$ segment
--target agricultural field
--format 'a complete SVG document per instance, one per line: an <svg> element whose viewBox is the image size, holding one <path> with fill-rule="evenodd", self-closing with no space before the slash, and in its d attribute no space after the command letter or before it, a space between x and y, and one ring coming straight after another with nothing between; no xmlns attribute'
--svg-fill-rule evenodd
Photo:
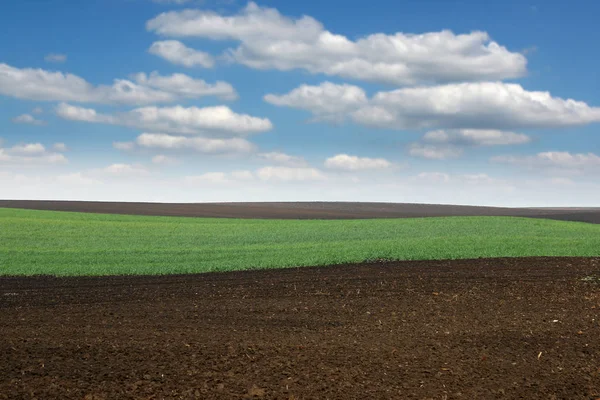
<svg viewBox="0 0 600 400"><path fill-rule="evenodd" d="M380 260L423 260L547 256L600 256L600 225L542 219L507 217L449 217L349 220L282 220L157 217L42 211L0 208L0 275L70 275L173 274L305 266L316 266Z"/></svg>
<svg viewBox="0 0 600 400"><path fill-rule="evenodd" d="M130 215L132 204L124 204L119 214L104 213L120 209L118 202L86 206L91 213L0 208L0 399L38 398L47 399L319 399L400 398L404 399L543 398L595 399L600 397L600 318L600 225L563 219L596 220L598 210L486 210L482 209L405 205L359 205L353 212L352 204L299 204L280 208L287 216L337 218L342 214L367 219L250 219L254 210L263 218L279 216L278 206L244 205L188 207L149 204L137 205L140 214L240 213L242 218L212 218ZM72 203L71 208L80 212L82 203Z"/></svg>

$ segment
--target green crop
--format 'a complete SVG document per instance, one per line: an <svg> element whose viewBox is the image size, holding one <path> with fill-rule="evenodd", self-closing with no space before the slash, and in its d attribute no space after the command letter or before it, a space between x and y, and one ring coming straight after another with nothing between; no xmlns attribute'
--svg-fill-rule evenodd
<svg viewBox="0 0 600 400"><path fill-rule="evenodd" d="M7 209L0 209L0 275L33 275L37 274L68 275L167 274L301 266L313 266L383 259L395 260L455 259L490 257L554 256L600 256L600 225L582 223L510 217L462 217L350 220L263 220L133 216Z"/></svg>

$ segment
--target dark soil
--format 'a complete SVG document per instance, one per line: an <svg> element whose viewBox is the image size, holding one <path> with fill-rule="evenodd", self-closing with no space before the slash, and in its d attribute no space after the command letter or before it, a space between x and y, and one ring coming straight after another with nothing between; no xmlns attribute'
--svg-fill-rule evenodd
<svg viewBox="0 0 600 400"><path fill-rule="evenodd" d="M19 200L0 200L0 207L6 207L45 210L124 214L202 217L257 218L304 219L341 219L431 217L436 216L514 216L600 223L600 208L508 208L396 203L312 202L256 203L137 203Z"/></svg>
<svg viewBox="0 0 600 400"><path fill-rule="evenodd" d="M66 278L42 277L0 277L0 399L512 399L594 399L600 396L600 259L530 258L426 262L401 262L328 267L179 276Z"/></svg>

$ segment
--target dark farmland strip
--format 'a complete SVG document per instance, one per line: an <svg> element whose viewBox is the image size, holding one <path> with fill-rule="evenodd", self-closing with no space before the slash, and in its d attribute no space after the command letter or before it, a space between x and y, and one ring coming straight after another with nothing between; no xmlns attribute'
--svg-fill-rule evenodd
<svg viewBox="0 0 600 400"><path fill-rule="evenodd" d="M442 216L511 216L600 223L600 208L565 208L555 209L533 208L511 208L441 205L397 203L314 202L250 203L147 203L57 201L17 200L0 200L0 207L44 210L143 215L201 217L246 218L279 219L347 219L431 217Z"/></svg>
<svg viewBox="0 0 600 400"><path fill-rule="evenodd" d="M0 399L240 399L244 398L287 399L591 399L600 398L600 258L529 258L369 264L179 276L78 278L0 278Z"/></svg>

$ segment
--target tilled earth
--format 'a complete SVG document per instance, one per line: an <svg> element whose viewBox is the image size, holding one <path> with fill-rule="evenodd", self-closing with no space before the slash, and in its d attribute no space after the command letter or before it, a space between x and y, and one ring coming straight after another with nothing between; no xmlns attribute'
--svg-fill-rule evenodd
<svg viewBox="0 0 600 400"><path fill-rule="evenodd" d="M102 277L98 278L0 277L0 399L425 399L597 399L600 395L600 259L529 258L423 262L396 262L328 267L159 277Z"/></svg>

